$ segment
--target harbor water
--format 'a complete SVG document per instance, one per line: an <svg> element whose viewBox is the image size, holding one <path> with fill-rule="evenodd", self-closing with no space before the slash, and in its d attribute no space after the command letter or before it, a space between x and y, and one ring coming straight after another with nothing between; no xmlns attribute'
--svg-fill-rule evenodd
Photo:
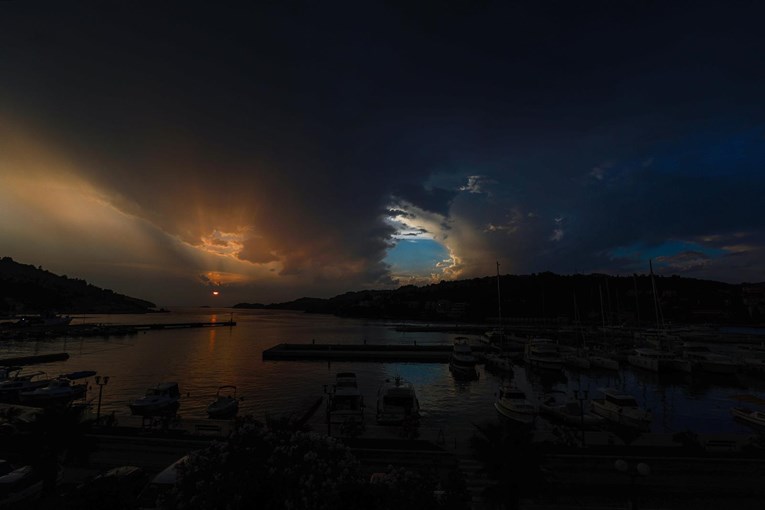
<svg viewBox="0 0 765 510"><path fill-rule="evenodd" d="M0 343L0 358L59 352L69 352L70 360L28 367L24 371L43 370L50 376L80 370L96 370L100 376L109 376L109 383L103 387L102 414L129 415L128 403L144 394L146 389L160 382L177 381L183 396L179 415L190 418L206 418L206 406L212 401L219 386L235 384L241 397L240 414L251 414L258 420L294 412L308 399L322 397L325 385L332 385L337 372L354 371L369 411L373 414L378 387L385 379L400 376L414 385L420 402L423 425L444 430L471 428L474 423L498 419L493 404L498 387L505 376L478 365L479 378L474 381L456 381L445 363L402 363L301 361L262 361L263 351L280 343L385 344L452 344L458 334L445 332L399 332L393 323L285 311L194 308L148 315L94 315L77 317L73 323L143 324L147 322L202 322L235 320L237 326L142 331L135 335L44 340L11 340ZM566 369L563 373L553 375L519 365L514 368L512 379L537 404L552 391L586 391L589 398L599 397L598 388L612 387L634 396L640 405L653 411L652 432L669 433L689 430L699 433L752 432L732 419L729 409L741 404L732 397L743 394L765 395L765 381L742 375L703 377L687 374L660 375L623 365L619 372ZM87 398L96 401L99 387L91 382ZM479 343L479 335L459 334ZM542 419L536 426L547 426Z"/></svg>

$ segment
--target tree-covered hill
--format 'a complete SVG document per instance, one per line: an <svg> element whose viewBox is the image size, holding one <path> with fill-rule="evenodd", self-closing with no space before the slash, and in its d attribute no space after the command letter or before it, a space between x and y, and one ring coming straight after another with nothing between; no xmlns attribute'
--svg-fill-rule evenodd
<svg viewBox="0 0 765 510"><path fill-rule="evenodd" d="M442 282L424 286L409 285L393 290L369 290L347 293L327 299L305 298L290 302L265 305L238 304L238 308L288 309L355 317L452 321L497 321L501 313L504 321L513 322L539 319L614 325L625 324L650 326L665 323L752 323L765 321L765 283L751 284L734 284L673 276L667 277L655 276L653 284L649 275L613 276L599 274L581 275L560 275L547 272L531 275L504 275L499 278L491 277ZM658 297L654 301L654 286Z"/></svg>
<svg viewBox="0 0 765 510"><path fill-rule="evenodd" d="M154 303L120 294L89 284L84 280L57 275L39 267L19 263L8 257L3 257L0 261L0 314L27 313L143 313L155 307Z"/></svg>

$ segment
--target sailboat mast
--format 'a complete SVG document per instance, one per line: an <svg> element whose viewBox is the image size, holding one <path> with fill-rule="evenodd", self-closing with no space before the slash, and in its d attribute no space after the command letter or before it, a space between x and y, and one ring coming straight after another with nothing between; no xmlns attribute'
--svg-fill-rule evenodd
<svg viewBox="0 0 765 510"><path fill-rule="evenodd" d="M652 266L652 262L649 258L649 264L652 289L654 301L657 326L658 329L663 329L663 317L660 321L660 316L661 316L659 307L658 298Z"/></svg>
<svg viewBox="0 0 765 510"><path fill-rule="evenodd" d="M500 330L500 334L502 334L502 319L501 304L500 281L500 276L499 269L500 265L498 261L496 261L497 279L497 286L498 306L499 326Z"/></svg>

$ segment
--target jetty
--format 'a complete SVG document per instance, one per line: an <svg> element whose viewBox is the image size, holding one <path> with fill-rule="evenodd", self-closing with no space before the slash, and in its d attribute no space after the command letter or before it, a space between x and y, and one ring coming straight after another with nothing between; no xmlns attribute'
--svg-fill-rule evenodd
<svg viewBox="0 0 765 510"><path fill-rule="evenodd" d="M429 363L443 363L448 362L453 349L452 345L434 344L417 345L416 343L409 344L302 344L282 343L263 351L261 359L269 361L287 361L291 360L316 361L361 361L374 362L407 361ZM485 345L471 345L473 352L482 352L488 349Z"/></svg>

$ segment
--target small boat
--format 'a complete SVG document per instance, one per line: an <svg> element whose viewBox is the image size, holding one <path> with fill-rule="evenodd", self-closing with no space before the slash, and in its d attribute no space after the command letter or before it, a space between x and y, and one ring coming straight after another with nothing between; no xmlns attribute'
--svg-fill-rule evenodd
<svg viewBox="0 0 765 510"><path fill-rule="evenodd" d="M354 426L364 427L364 412L365 408L363 397L358 388L355 373L347 372L336 373L336 382L329 401L329 418L331 424L338 424L349 427Z"/></svg>
<svg viewBox="0 0 765 510"><path fill-rule="evenodd" d="M208 417L215 419L224 419L233 418L238 413L239 405L239 400L236 396L236 386L230 385L225 385L219 387L216 393L216 399L208 405L207 409Z"/></svg>
<svg viewBox="0 0 765 510"><path fill-rule="evenodd" d="M148 389L144 397L138 399L129 404L129 406L133 415L145 416L172 415L177 411L180 405L180 394L178 384L174 382L159 383L156 387Z"/></svg>
<svg viewBox="0 0 765 510"><path fill-rule="evenodd" d="M563 364L568 367L572 368L583 369L587 369L591 368L591 364L589 359L585 357L580 355L578 351L574 349L574 350L561 351L561 356L563 360Z"/></svg>
<svg viewBox="0 0 765 510"><path fill-rule="evenodd" d="M28 465L17 467L4 460L0 460L0 508L10 508L15 507L19 504L37 499L41 496L43 488L43 479L39 472L32 466Z"/></svg>
<svg viewBox="0 0 765 510"><path fill-rule="evenodd" d="M393 380L387 379L380 387L378 391L376 420L378 424L403 424L406 422L412 422L417 423L419 420L419 403L414 388L411 383L405 381L399 376L395 376Z"/></svg>
<svg viewBox="0 0 765 510"><path fill-rule="evenodd" d="M651 412L639 407L635 398L630 395L623 394L615 389L606 388L599 390L604 394L604 398L600 399L593 399L591 402L591 412L602 417L614 424L643 431L649 431L652 418Z"/></svg>
<svg viewBox="0 0 765 510"><path fill-rule="evenodd" d="M77 384L73 384L70 379L63 377L59 377L52 380L45 386L27 391L23 391L19 393L19 399L23 404L32 406L43 407L57 406L66 405L77 399L82 398L87 394L87 383Z"/></svg>
<svg viewBox="0 0 765 510"><path fill-rule="evenodd" d="M500 388L494 404L495 408L499 414L517 423L524 425L531 425L534 423L538 410L527 398L525 392L509 383L504 383Z"/></svg>
<svg viewBox="0 0 765 510"><path fill-rule="evenodd" d="M589 408L588 402L578 400L571 398L565 398L565 395L550 394L540 406L540 413L554 420L567 425L584 428L593 428L604 423L606 419L601 416L592 413Z"/></svg>
<svg viewBox="0 0 765 510"><path fill-rule="evenodd" d="M474 379L478 377L476 370L477 359L473 354L470 346L465 339L458 339L454 344L449 363L449 369L455 377Z"/></svg>
<svg viewBox="0 0 765 510"><path fill-rule="evenodd" d="M746 408L732 408L731 413L735 419L760 431L765 431L765 412Z"/></svg>

